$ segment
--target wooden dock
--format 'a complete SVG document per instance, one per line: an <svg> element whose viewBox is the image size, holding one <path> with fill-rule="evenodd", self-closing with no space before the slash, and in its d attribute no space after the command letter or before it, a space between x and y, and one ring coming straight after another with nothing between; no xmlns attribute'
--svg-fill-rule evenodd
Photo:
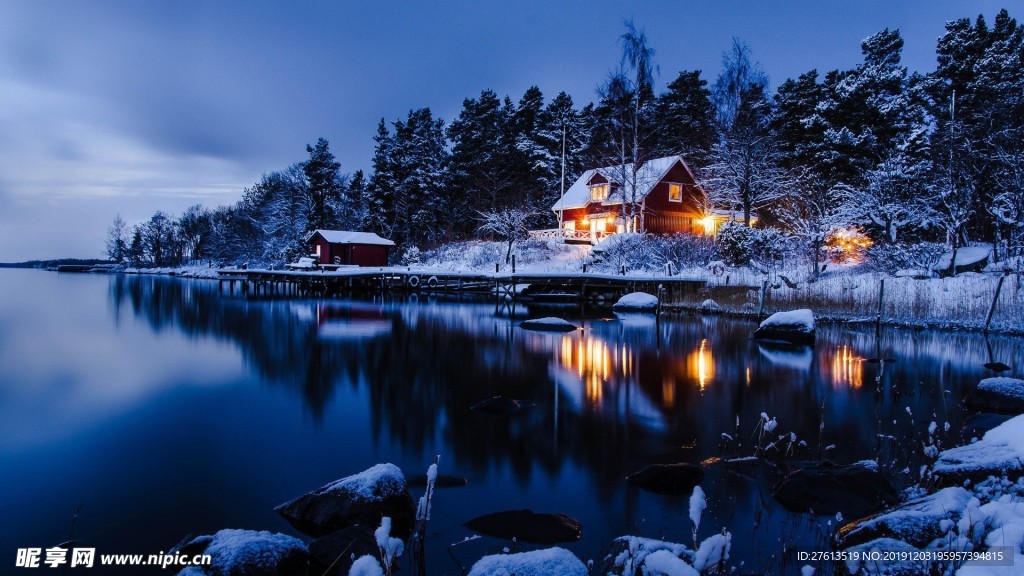
<svg viewBox="0 0 1024 576"><path fill-rule="evenodd" d="M345 268L334 270L244 270L232 269L218 270L220 293L258 297L344 297L371 294L440 294L453 295L472 294L489 296L508 301L585 302L613 302L626 293L643 292L658 295L664 300L678 300L697 291L705 284L705 280L676 276L638 276L592 273L496 273L492 274L444 272L411 268Z"/></svg>

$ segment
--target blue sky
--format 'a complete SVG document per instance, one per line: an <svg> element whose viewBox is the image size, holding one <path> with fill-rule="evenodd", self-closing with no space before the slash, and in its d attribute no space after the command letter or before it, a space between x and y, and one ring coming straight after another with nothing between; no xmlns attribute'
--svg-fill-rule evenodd
<svg viewBox="0 0 1024 576"><path fill-rule="evenodd" d="M625 2L489 1L466 2L224 1L91 1L5 0L0 3L0 262L64 256L101 257L104 231L118 211L131 223L146 219L158 208L175 214L196 201L212 206L234 202L263 173L303 160L305 144L326 136L346 172L369 167L376 122L382 117L392 120L424 105L448 121L458 113L462 100L488 87L516 99L534 83L549 97L564 89L579 103L593 100L595 88L619 62L617 40L628 17L647 30L665 86L681 69L701 69L712 82L732 36L746 40L774 84L811 69L850 68L860 60L859 41L885 27L899 28L905 37L904 61L913 71L933 69L935 41L947 20L984 14L990 22L1001 6L1020 16L1007 2L934 0L930 1Z"/></svg>

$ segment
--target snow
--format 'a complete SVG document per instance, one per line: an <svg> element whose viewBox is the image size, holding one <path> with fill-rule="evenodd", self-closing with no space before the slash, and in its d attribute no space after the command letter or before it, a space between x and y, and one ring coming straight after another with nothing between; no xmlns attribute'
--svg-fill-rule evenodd
<svg viewBox="0 0 1024 576"><path fill-rule="evenodd" d="M760 323L760 327L782 327L795 329L807 333L813 332L815 328L815 322L813 312L809 309L798 309L793 311L778 312L773 314Z"/></svg>
<svg viewBox="0 0 1024 576"><path fill-rule="evenodd" d="M1024 400L1024 380L1007 377L992 377L984 379L978 384L977 389L981 391L989 392L1000 396L1012 398L1018 400Z"/></svg>
<svg viewBox="0 0 1024 576"><path fill-rule="evenodd" d="M658 304L658 297L642 292L634 292L622 296L613 306L614 309L644 310L653 310L657 308Z"/></svg>
<svg viewBox="0 0 1024 576"><path fill-rule="evenodd" d="M731 547L731 534L727 532L723 534L716 534L706 539L702 542L695 553L694 563L694 567L698 570L702 571L707 568L711 568L729 559L729 554Z"/></svg>
<svg viewBox="0 0 1024 576"><path fill-rule="evenodd" d="M801 569L801 576L813 576L815 572L815 570L812 566L808 565L804 565Z"/></svg>
<svg viewBox="0 0 1024 576"><path fill-rule="evenodd" d="M1009 420L987 432L981 440L972 444L943 451L934 465L932 471L938 474L968 473L982 471L1014 470L1019 471L1024 469L1024 414Z"/></svg>
<svg viewBox="0 0 1024 576"><path fill-rule="evenodd" d="M225 574L230 574L242 570L241 566L248 566L250 570L257 567L269 569L275 566L281 558L287 555L306 552L306 545L298 539L287 535L265 531L258 531L231 529L224 529L214 534L204 553L211 556L211 564Z"/></svg>
<svg viewBox="0 0 1024 576"><path fill-rule="evenodd" d="M376 558L369 555L363 555L354 561L349 571L349 576L384 576L384 572Z"/></svg>
<svg viewBox="0 0 1024 576"><path fill-rule="evenodd" d="M541 317L543 318L531 319L527 321L531 325L541 326L564 327L568 328L569 327L576 328L576 326L570 322L561 318L555 317Z"/></svg>
<svg viewBox="0 0 1024 576"><path fill-rule="evenodd" d="M610 235L606 237L593 246L593 252L600 253L614 249L618 244L643 237L645 235L631 232L623 232Z"/></svg>
<svg viewBox="0 0 1024 576"><path fill-rule="evenodd" d="M566 549L556 547L552 548L513 554L501 554L484 556L474 564L469 572L469 576L544 576L555 574L562 576L586 576L588 572L584 563Z"/></svg>
<svg viewBox="0 0 1024 576"><path fill-rule="evenodd" d="M689 517L694 525L694 534L699 528L702 512L706 509L707 505L705 494L700 486L695 486L692 494L689 500Z"/></svg>
<svg viewBox="0 0 1024 576"><path fill-rule="evenodd" d="M360 473L343 478L329 484L318 491L325 491L343 490L367 500L378 500L405 490L406 486L405 478L400 468L393 464L383 463L374 466Z"/></svg>
<svg viewBox="0 0 1024 576"><path fill-rule="evenodd" d="M658 550L648 555L644 560L643 565L644 569L643 574L653 576L699 576L699 572L684 561L667 550Z"/></svg>
<svg viewBox="0 0 1024 576"><path fill-rule="evenodd" d="M586 207L591 201L589 182L598 174L613 182L618 182L620 176L623 172L623 166L610 166L602 168L587 170L567 189L563 195L552 207L552 211ZM650 160L641 165L637 172L637 188L636 199L640 200L646 197L654 187L677 162L685 163L681 156L670 156ZM602 204L606 206L621 203L621 195L612 194ZM624 173L629 174L633 171L632 164L626 164Z"/></svg>
<svg viewBox="0 0 1024 576"><path fill-rule="evenodd" d="M615 568L623 568L622 574L632 574L636 572L636 568L643 564L648 556L659 551L664 551L677 558L684 555L688 558L692 558L692 553L685 545L681 544L634 536L623 536L615 539L615 546L621 545L624 549L614 558L612 563Z"/></svg>
<svg viewBox="0 0 1024 576"><path fill-rule="evenodd" d="M956 267L967 266L978 263L989 257L991 253L991 248L985 247L962 247L957 250L956 263ZM949 269L950 261L952 257L952 252L948 252L939 257L934 266L934 269L940 270Z"/></svg>
<svg viewBox="0 0 1024 576"><path fill-rule="evenodd" d="M374 233L366 232L345 231L318 229L308 235L305 240L308 242L314 235L319 234L330 243L335 244L363 244L387 246L395 246L395 242L383 238Z"/></svg>
<svg viewBox="0 0 1024 576"><path fill-rule="evenodd" d="M375 530L374 534L377 545L381 552L381 556L385 567L390 574L390 567L393 563L395 558L401 556L404 550L404 544L401 539L390 536L392 522L389 516L382 517L380 526Z"/></svg>

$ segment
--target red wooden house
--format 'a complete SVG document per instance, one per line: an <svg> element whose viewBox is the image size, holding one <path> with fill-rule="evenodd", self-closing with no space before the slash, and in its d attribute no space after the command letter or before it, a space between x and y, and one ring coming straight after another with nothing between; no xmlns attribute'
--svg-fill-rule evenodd
<svg viewBox="0 0 1024 576"><path fill-rule="evenodd" d="M596 243L610 234L626 232L639 232L659 234L685 233L690 234L713 234L721 224L732 218L733 214L707 210L704 205L704 193L695 180L693 173L682 157L678 155L650 160L640 165L634 177L632 164L586 170L552 207L560 223L559 230L537 231L534 236L563 238L567 241ZM635 207L629 222L624 218L623 201L625 195ZM623 186L622 181L631 182L635 181L635 194L632 185Z"/></svg>
<svg viewBox="0 0 1024 576"><path fill-rule="evenodd" d="M395 245L394 241L383 238L374 233L317 229L305 239L310 248L311 256L315 257L317 264L326 265L386 266L388 261L388 250Z"/></svg>

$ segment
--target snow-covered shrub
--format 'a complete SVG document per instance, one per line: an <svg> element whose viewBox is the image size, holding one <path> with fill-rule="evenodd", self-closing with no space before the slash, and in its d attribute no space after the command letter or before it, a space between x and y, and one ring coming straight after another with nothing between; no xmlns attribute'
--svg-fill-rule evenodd
<svg viewBox="0 0 1024 576"><path fill-rule="evenodd" d="M421 262L421 252L419 248L415 246L409 246L403 250L401 260L401 265L406 266L419 265Z"/></svg>
<svg viewBox="0 0 1024 576"><path fill-rule="evenodd" d="M787 236L775 228L766 228L764 229L753 229L752 240L750 244L750 257L766 268L774 270L781 266L788 247Z"/></svg>
<svg viewBox="0 0 1024 576"><path fill-rule="evenodd" d="M713 238L704 235L680 234L658 238L656 249L658 259L663 263L670 263L677 269L692 267L702 267L718 257L717 247Z"/></svg>
<svg viewBox="0 0 1024 576"><path fill-rule="evenodd" d="M659 237L636 233L625 233L612 235L594 247L592 254L592 263L598 269L610 272L619 272L624 266L627 271L658 269L664 264L658 257Z"/></svg>
<svg viewBox="0 0 1024 576"><path fill-rule="evenodd" d="M947 251L945 245L941 243L925 242L919 242L911 244L897 243L881 243L871 246L867 251L867 263L870 268L890 274L894 274L898 271L910 269L927 271L932 269L941 255Z"/></svg>
<svg viewBox="0 0 1024 576"><path fill-rule="evenodd" d="M716 239L719 252L724 260L729 264L735 266L742 266L748 264L753 256L755 240L757 232L753 229L741 223L735 222L728 222L720 226Z"/></svg>

